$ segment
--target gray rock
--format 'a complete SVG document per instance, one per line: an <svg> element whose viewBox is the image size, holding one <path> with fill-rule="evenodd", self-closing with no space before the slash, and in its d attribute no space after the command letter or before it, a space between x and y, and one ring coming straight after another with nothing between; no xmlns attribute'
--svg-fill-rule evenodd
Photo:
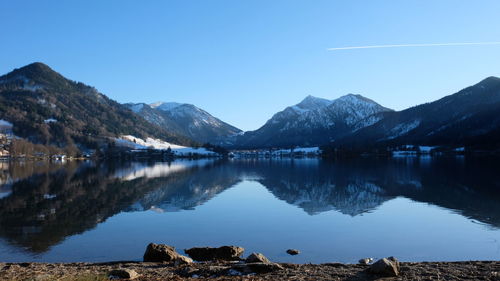
<svg viewBox="0 0 500 281"><path fill-rule="evenodd" d="M147 247L143 258L145 262L173 262L177 265L182 264L189 264L193 262L193 260L187 257L183 256L176 252L174 247L163 244L150 243Z"/></svg>
<svg viewBox="0 0 500 281"><path fill-rule="evenodd" d="M244 248L235 246L223 246L218 248L206 247L197 247L184 250L186 254L193 259L197 261L201 261L224 260L239 260L241 255L244 251Z"/></svg>
<svg viewBox="0 0 500 281"><path fill-rule="evenodd" d="M139 274L133 270L131 269L114 269L116 270L112 270L109 274L110 276L117 277L123 279L129 279L131 280L136 278L139 277Z"/></svg>
<svg viewBox="0 0 500 281"><path fill-rule="evenodd" d="M358 262L359 264L364 265L369 265L373 260L373 258L363 258L365 259L360 259Z"/></svg>
<svg viewBox="0 0 500 281"><path fill-rule="evenodd" d="M377 261L373 264L370 266L369 271L374 274L382 276L395 277L399 275L399 262L393 257L389 257L391 258L384 258Z"/></svg>
<svg viewBox="0 0 500 281"><path fill-rule="evenodd" d="M286 252L290 255L296 255L300 254L300 251L296 249L288 249Z"/></svg>
<svg viewBox="0 0 500 281"><path fill-rule="evenodd" d="M252 253L246 258L245 262L248 263L271 263L269 259L266 258L263 254L259 253Z"/></svg>

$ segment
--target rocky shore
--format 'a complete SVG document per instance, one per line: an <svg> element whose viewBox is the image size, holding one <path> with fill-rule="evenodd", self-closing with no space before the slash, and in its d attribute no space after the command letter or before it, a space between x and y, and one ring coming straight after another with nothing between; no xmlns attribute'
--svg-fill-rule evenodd
<svg viewBox="0 0 500 281"><path fill-rule="evenodd" d="M252 253L245 259L241 258L244 249L236 246L225 246L217 248L202 247L184 250L189 257L181 255L171 246L151 243L146 249L143 262L138 262L78 263L0 263L0 280L11 281L47 281L51 280L72 281L97 281L121 279L158 281L163 280L322 280L348 280L352 281L361 280L491 280L500 281L500 261L440 262L421 262L417 263L399 262L394 256L374 261L370 259L361 259L359 264L326 263L322 264L300 264L274 263L259 253Z"/></svg>
<svg viewBox="0 0 500 281"><path fill-rule="evenodd" d="M265 273L242 275L228 275L234 264L230 262L218 262L196 263L189 265L179 265L143 262L84 263L67 263L63 264L43 263L0 263L0 280L24 280L45 281L54 280L71 281L69 280L89 281L109 280L110 274L115 269L129 269L135 271L138 275L134 280L150 280L154 281L167 280L251 280L255 281L266 280L403 280L500 280L500 262L477 262L445 262L401 263L401 271L398 277L382 277L373 275L367 271L370 265L340 264L336 263L322 264L279 264L283 269Z"/></svg>

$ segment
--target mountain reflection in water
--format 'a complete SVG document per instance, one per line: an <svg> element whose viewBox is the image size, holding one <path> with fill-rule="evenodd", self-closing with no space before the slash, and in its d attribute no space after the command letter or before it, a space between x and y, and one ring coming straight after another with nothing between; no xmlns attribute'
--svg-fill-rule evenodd
<svg viewBox="0 0 500 281"><path fill-rule="evenodd" d="M116 163L70 162L66 164L51 165L30 162L13 164L0 163L0 235L10 246L22 248L34 253L43 253L66 238L92 229L118 213L143 211L170 212L195 209L230 188L243 181L254 181L259 183L278 199L302 209L311 216L333 210L352 217L375 211L385 202L400 197L445 208L481 223L492 229L500 229L500 166L495 164L496 159L474 158L416 158L382 159L366 158L331 162L314 159L284 160L182 161L155 163L140 162Z"/></svg>

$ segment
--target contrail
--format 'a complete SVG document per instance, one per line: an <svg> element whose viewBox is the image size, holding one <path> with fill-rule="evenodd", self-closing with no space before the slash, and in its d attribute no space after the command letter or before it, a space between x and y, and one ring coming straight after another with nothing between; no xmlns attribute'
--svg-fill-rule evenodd
<svg viewBox="0 0 500 281"><path fill-rule="evenodd" d="M363 49L386 48L390 48L413 47L423 47L446 46L457 46L480 45L500 45L500 42L466 42L464 43L438 43L416 44L403 44L383 45L379 45L359 46L339 47L333 48L329 48L326 50L331 51L344 50Z"/></svg>

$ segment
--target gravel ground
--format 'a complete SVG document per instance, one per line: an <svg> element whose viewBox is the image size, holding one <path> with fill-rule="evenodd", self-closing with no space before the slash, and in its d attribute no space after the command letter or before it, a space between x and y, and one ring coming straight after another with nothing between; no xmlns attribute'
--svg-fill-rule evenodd
<svg viewBox="0 0 500 281"><path fill-rule="evenodd" d="M110 270L121 268L132 269L141 275L135 280L239 280L371 280L493 280L500 281L500 261L476 261L472 262L439 262L401 263L401 272L399 277L384 277L374 276L366 271L370 266L334 263L328 264L280 264L283 269L277 269L267 273L242 275L234 269L235 263L222 262L198 263L176 266L168 264L137 262L93 263L68 263L64 264L48 263L0 263L0 280L34 280L38 281L53 280L108 280Z"/></svg>

